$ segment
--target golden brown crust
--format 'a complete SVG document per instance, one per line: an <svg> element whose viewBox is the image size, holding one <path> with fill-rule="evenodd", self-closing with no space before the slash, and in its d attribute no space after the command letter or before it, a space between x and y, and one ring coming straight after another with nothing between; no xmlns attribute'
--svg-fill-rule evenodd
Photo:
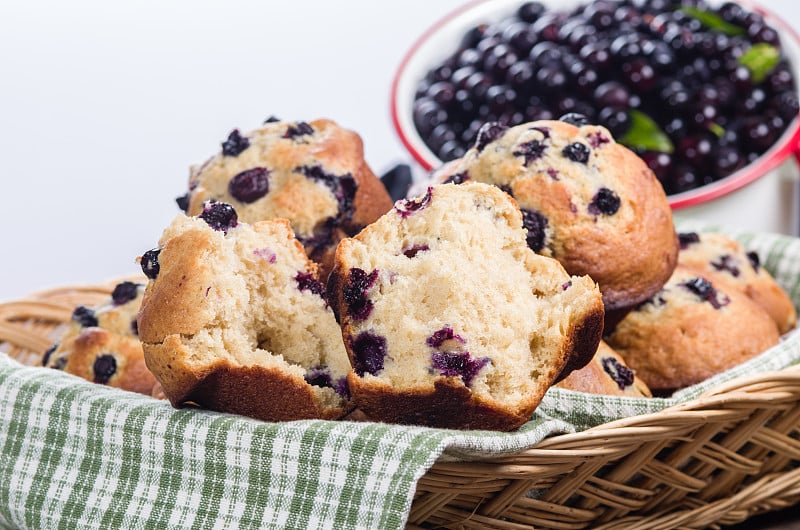
<svg viewBox="0 0 800 530"><path fill-rule="evenodd" d="M167 241L159 254L160 271L155 281L150 281L147 287L138 318L139 338L146 343L160 343L172 334L191 335L204 328L211 317L206 308L205 298L212 280L213 272L203 261L203 257L212 251L212 242L208 233L198 230L191 230Z"/></svg>
<svg viewBox="0 0 800 530"><path fill-rule="evenodd" d="M510 431L518 428L529 420L543 396L544 390L537 394L533 394L515 410L480 400L463 385L455 382L453 378L440 378L435 381L433 390L421 389L417 391L398 391L389 385L374 380L367 382L352 373L347 377L358 408L373 420L391 423L421 425L441 428L462 429L480 429Z"/></svg>
<svg viewBox="0 0 800 530"><path fill-rule="evenodd" d="M216 155L193 171L190 178L188 215L197 215L202 212L205 201L212 199L230 203L239 213L239 220L252 224L265 219L288 218L298 238L305 242L306 251L313 260L319 262L321 277L326 278L330 270L336 245L340 239L354 235L392 207L392 202L383 185L364 160L363 143L359 135L328 119L318 119L308 123L315 132L293 138L284 137L288 128L298 126L293 122L266 123L262 128L243 135L250 140L250 147L235 156ZM270 171L270 188L265 196L250 203L241 203L229 193L228 183L239 172L262 166ZM347 193L346 189L332 190L337 184L309 178L302 174L301 168L316 168L328 176L336 178L348 174L352 176L356 186L351 211L341 211L343 204L337 204Z"/></svg>
<svg viewBox="0 0 800 530"><path fill-rule="evenodd" d="M113 387L144 394L149 394L155 382L155 378L146 367L141 345L135 337L118 335L97 327L83 328L72 340L65 341L61 346L67 356L67 362L64 371L78 376L89 381L101 383ZM101 355L111 355L115 361L115 370L108 380L98 379L94 371L95 360Z"/></svg>
<svg viewBox="0 0 800 530"><path fill-rule="evenodd" d="M178 407L195 404L204 408L238 414L266 421L289 421L301 419L337 419L351 410L352 404L344 409L340 407L323 407L308 384L300 377L294 377L277 368L234 365L222 359L201 369L186 362L191 354L183 345L180 337L174 335L167 338L163 344L146 344L148 364L154 372L159 374L163 394L167 396L173 406Z"/></svg>
<svg viewBox="0 0 800 530"><path fill-rule="evenodd" d="M743 293L766 311L776 323L782 334L794 328L797 322L797 313L792 301L787 294L769 273L768 271L758 264L751 263L744 246L735 240L721 233L695 233L698 240L694 242L686 242L679 255L679 263L693 267L712 277L714 281Z"/></svg>
<svg viewBox="0 0 800 530"><path fill-rule="evenodd" d="M574 371L556 385L561 388L593 394L645 397L651 397L651 391L641 379L634 375L632 384L623 386L612 378L603 366L603 359L611 357L623 366L627 366L622 358L605 342L601 342L591 362L582 368Z"/></svg>
<svg viewBox="0 0 800 530"><path fill-rule="evenodd" d="M704 277L700 271L679 265L664 290L657 294L655 303L649 303L630 313L606 339L653 392L678 389L695 384L750 359L778 343L779 337L777 326L767 313L745 296L735 290L716 284L717 300L729 299L729 302L718 308L694 295L679 285L689 279Z"/></svg>
<svg viewBox="0 0 800 530"><path fill-rule="evenodd" d="M595 307L585 315L585 319L572 325L572 329L567 332L568 339L567 356L566 361L555 382L561 381L572 372L585 366L591 361L602 337L604 322L604 310L603 305L599 300Z"/></svg>

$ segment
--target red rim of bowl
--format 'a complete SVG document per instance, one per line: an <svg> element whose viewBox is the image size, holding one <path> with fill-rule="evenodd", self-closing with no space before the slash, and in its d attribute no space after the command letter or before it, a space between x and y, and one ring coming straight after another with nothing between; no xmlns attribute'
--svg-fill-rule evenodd
<svg viewBox="0 0 800 530"><path fill-rule="evenodd" d="M673 209L678 209L703 204L731 193L757 180L771 171L793 155L800 161L800 119L796 117L773 146L755 161L730 175L714 182L680 194L669 195L668 200ZM401 141L415 160L427 171L434 169L435 164L419 151L409 137L410 133L416 136L416 131L406 131L402 125L399 116L403 109L398 108L398 95L399 85L409 63L415 56L419 49L437 32L458 16L490 0L475 0L469 2L444 16L427 29L413 44L401 61L392 81L390 97L392 123ZM751 10L759 12L779 29L781 37L788 36L794 40L796 46L800 47L800 35L780 18L772 12L749 0L740 0L739 3ZM795 65L795 70L800 71L800 66ZM795 57L793 61L799 61L800 57ZM800 83L800 79L796 77L796 82ZM438 164L443 163L437 159Z"/></svg>

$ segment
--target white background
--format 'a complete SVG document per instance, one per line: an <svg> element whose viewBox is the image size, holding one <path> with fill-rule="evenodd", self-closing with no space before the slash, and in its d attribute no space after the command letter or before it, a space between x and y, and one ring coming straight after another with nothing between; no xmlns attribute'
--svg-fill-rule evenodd
<svg viewBox="0 0 800 530"><path fill-rule="evenodd" d="M140 271L133 259L156 244L163 228L178 212L173 198L186 192L188 166L213 155L232 128L253 129L271 114L290 121L328 117L357 132L364 138L367 161L379 176L396 163L410 160L392 129L389 112L389 91L393 73L404 53L426 28L462 2L451 0L417 0L390 2L345 0L329 1L154 1L105 2L100 0L44 1L0 0L0 179L3 191L0 201L0 300L16 298L40 289L66 284L99 282ZM762 0L760 4L779 14L795 28L800 28L800 5L794 0Z"/></svg>

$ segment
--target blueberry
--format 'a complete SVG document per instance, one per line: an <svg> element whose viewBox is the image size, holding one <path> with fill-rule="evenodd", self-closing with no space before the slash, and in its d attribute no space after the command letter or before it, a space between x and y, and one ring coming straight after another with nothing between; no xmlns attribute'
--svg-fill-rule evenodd
<svg viewBox="0 0 800 530"><path fill-rule="evenodd" d="M47 366L51 357L53 352L56 350L60 343L56 343L52 345L43 353L42 362L42 366Z"/></svg>
<svg viewBox="0 0 800 530"><path fill-rule="evenodd" d="M454 340L459 342L464 345L466 341L459 335L454 333L453 327L446 326L435 332L429 337L426 340L426 344L431 347L437 349L441 347L443 343L450 340Z"/></svg>
<svg viewBox="0 0 800 530"><path fill-rule="evenodd" d="M98 326L98 320L93 309L82 305L76 307L71 316L72 320L78 323L83 327L94 327Z"/></svg>
<svg viewBox="0 0 800 530"><path fill-rule="evenodd" d="M681 285L685 287L704 301L709 302L715 309L719 309L729 303L730 299L725 295L717 291L709 281L704 278L696 277L688 280Z"/></svg>
<svg viewBox="0 0 800 530"><path fill-rule="evenodd" d="M679 233L678 236L680 248L681 250L688 248L692 244L699 243L700 239L699 235L694 232L685 232L683 233Z"/></svg>
<svg viewBox="0 0 800 530"><path fill-rule="evenodd" d="M429 246L425 244L420 244L418 245L413 245L412 247L404 249L402 252L406 257L410 258L414 258L420 252L429 251Z"/></svg>
<svg viewBox="0 0 800 530"><path fill-rule="evenodd" d="M363 270L359 268L351 268L347 280L347 284L343 291L343 296L344 300L347 305L347 311L350 316L356 320L362 320L367 318L370 314L374 305L367 297L367 291L373 286L379 275L379 271L377 269L368 274Z"/></svg>
<svg viewBox="0 0 800 530"><path fill-rule="evenodd" d="M725 271L729 273L734 277L738 277L740 273L738 265L738 260L730 255L720 255L717 261L713 261L709 264L716 270L721 271Z"/></svg>
<svg viewBox="0 0 800 530"><path fill-rule="evenodd" d="M564 147L562 151L563 156L574 162L586 164L588 161L590 153L589 147L579 142L573 142Z"/></svg>
<svg viewBox="0 0 800 530"><path fill-rule="evenodd" d="M151 280L155 280L160 270L160 265L158 259L161 250L157 248L146 251L142 256L140 261L140 265L145 276Z"/></svg>
<svg viewBox="0 0 800 530"><path fill-rule="evenodd" d="M265 119L263 123L265 124L270 123L278 122L282 121L277 117L273 115L272 115Z"/></svg>
<svg viewBox="0 0 800 530"><path fill-rule="evenodd" d="M607 215L613 215L619 210L621 203L619 196L614 191L604 187L598 190L588 207L589 212L594 215L598 215L602 214Z"/></svg>
<svg viewBox="0 0 800 530"><path fill-rule="evenodd" d="M614 381L618 386L620 390L624 390L628 386L632 385L634 381L634 372L628 367L622 364L613 357L606 357L602 359L602 365L604 370Z"/></svg>
<svg viewBox="0 0 800 530"><path fill-rule="evenodd" d="M122 305L136 298L139 290L140 284L128 281L124 281L115 286L112 292L112 300L115 305Z"/></svg>
<svg viewBox="0 0 800 530"><path fill-rule="evenodd" d="M332 387L332 381L330 372L327 367L318 366L314 366L309 368L304 376L305 381L311 385L321 387Z"/></svg>
<svg viewBox="0 0 800 530"><path fill-rule="evenodd" d="M250 143L246 137L241 136L238 129L234 129L229 135L227 139L222 144L222 154L225 156L236 157L243 151L249 147Z"/></svg>
<svg viewBox="0 0 800 530"><path fill-rule="evenodd" d="M526 241L528 245L533 251L538 253L545 247L546 233L546 229L548 225L548 219L538 211L521 208L523 223L523 227L527 230Z"/></svg>
<svg viewBox="0 0 800 530"><path fill-rule="evenodd" d="M115 357L109 353L97 355L93 364L94 382L100 384L107 384L113 375L116 373L117 365Z"/></svg>
<svg viewBox="0 0 800 530"><path fill-rule="evenodd" d="M302 121L298 121L295 125L290 125L287 130L283 136L283 138L294 138L298 136L309 135L314 134L314 129L307 123Z"/></svg>
<svg viewBox="0 0 800 530"><path fill-rule="evenodd" d="M455 376L460 376L465 386L470 386L471 382L481 369L491 361L488 357L478 358L472 359L469 352L442 352L438 351L431 354L432 364L433 368L439 371L443 375L448 377Z"/></svg>
<svg viewBox="0 0 800 530"><path fill-rule="evenodd" d="M461 184L471 179L467 171L456 173L448 177L443 183Z"/></svg>
<svg viewBox="0 0 800 530"><path fill-rule="evenodd" d="M524 156L524 166L528 167L530 163L541 158L547 147L541 140L532 140L531 141L525 142L519 145L513 153L514 156Z"/></svg>
<svg viewBox="0 0 800 530"><path fill-rule="evenodd" d="M228 187L229 194L242 203L251 203L265 196L269 190L269 180L270 170L262 167L256 167L241 172L234 176L230 181Z"/></svg>
<svg viewBox="0 0 800 530"><path fill-rule="evenodd" d="M375 375L383 369L387 346L385 338L370 331L365 331L356 336L352 343L351 348L353 352L353 369L358 375L363 377L366 372Z"/></svg>
<svg viewBox="0 0 800 530"><path fill-rule="evenodd" d="M562 291L566 291L568 289L572 286L572 280L569 280L561 285Z"/></svg>
<svg viewBox="0 0 800 530"><path fill-rule="evenodd" d="M299 290L302 291L307 290L313 293L324 298L325 296L325 288L323 284L315 278L312 273L299 271L295 277L296 282L297 281Z"/></svg>
<svg viewBox="0 0 800 530"><path fill-rule="evenodd" d="M230 229L236 227L238 223L238 217L234 208L229 204L222 202L212 200L205 203L203 212L198 217L204 220L212 229L225 232Z"/></svg>
<svg viewBox="0 0 800 530"><path fill-rule="evenodd" d="M758 272L760 267L760 259L758 254L754 251L751 251L746 254L751 265L755 272Z"/></svg>
<svg viewBox="0 0 800 530"><path fill-rule="evenodd" d="M349 399L350 394L346 376L338 379L334 381L328 368L323 366L314 366L307 371L304 378L307 383L313 386L332 388L336 393L345 398Z"/></svg>
<svg viewBox="0 0 800 530"><path fill-rule="evenodd" d="M176 197L175 201L178 206L183 212L187 212L189 207L190 199L190 193L188 192L182 196Z"/></svg>
<svg viewBox="0 0 800 530"><path fill-rule="evenodd" d="M559 121L565 122L579 127L585 125L589 124L589 120L585 115L578 113L573 112L562 115L559 119Z"/></svg>
<svg viewBox="0 0 800 530"><path fill-rule="evenodd" d="M498 122L486 122L479 130L476 137L475 147L479 153L490 143L502 137L508 127Z"/></svg>
<svg viewBox="0 0 800 530"><path fill-rule="evenodd" d="M406 199L400 200L395 203L394 208L401 216L405 218L414 213L425 208L430 202L432 195L432 187L429 186L424 196L411 199Z"/></svg>

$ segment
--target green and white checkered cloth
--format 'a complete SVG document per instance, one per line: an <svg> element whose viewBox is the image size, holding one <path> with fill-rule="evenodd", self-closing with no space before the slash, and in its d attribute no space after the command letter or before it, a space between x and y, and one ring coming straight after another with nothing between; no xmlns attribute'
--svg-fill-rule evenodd
<svg viewBox="0 0 800 530"><path fill-rule="evenodd" d="M194 409L174 410L167 402L90 383L52 369L25 367L0 352L0 527L12 529L265 528L337 528L391 529L404 527L418 480L437 459L466 459L500 455L532 447L547 436L576 431L619 418L656 411L695 397L708 388L741 375L782 368L800 360L800 336L796 335L755 359L668 399L611 398L551 388L532 420L516 432L456 431L371 423L314 421L267 423L241 417ZM800 306L800 240L774 235L734 234L751 249L758 251L764 263Z"/></svg>

